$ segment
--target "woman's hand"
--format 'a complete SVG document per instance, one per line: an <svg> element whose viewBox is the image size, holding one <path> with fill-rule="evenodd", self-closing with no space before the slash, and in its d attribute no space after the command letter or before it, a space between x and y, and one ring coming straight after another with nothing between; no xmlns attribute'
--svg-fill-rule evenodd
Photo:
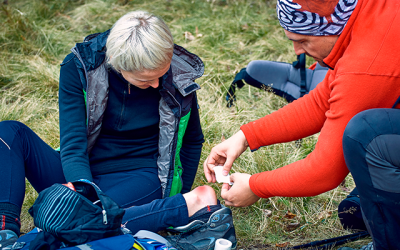
<svg viewBox="0 0 400 250"><path fill-rule="evenodd" d="M216 166L223 166L223 175L227 175L231 169L233 162L248 148L248 143L244 134L240 129L238 132L228 139L219 144L212 149L209 155L203 165L204 169L205 176L208 182L216 182L215 174L213 168Z"/></svg>

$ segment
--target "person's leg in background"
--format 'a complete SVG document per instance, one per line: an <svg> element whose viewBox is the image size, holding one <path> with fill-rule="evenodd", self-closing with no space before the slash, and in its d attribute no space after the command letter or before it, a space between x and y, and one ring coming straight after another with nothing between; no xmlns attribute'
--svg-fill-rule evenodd
<svg viewBox="0 0 400 250"><path fill-rule="evenodd" d="M400 110L394 109L372 109L357 114L347 125L343 138L343 146L345 161L354 179L360 196L361 206L365 223L373 239L374 249L400 249L400 242L398 238L400 227L400 156L399 152L400 148Z"/></svg>
<svg viewBox="0 0 400 250"><path fill-rule="evenodd" d="M65 183L65 181L61 165L59 153L54 150L43 141L30 129L22 123L14 121L4 121L0 123L0 228L1 237L0 242L9 236L3 232L1 230L12 230L16 235L20 235L20 213L25 194L25 176L27 178L38 193L45 188L55 183Z"/></svg>
<svg viewBox="0 0 400 250"><path fill-rule="evenodd" d="M293 67L293 65L288 63L261 60L250 61L246 68L246 71L249 76L258 81L277 90L281 91L289 95L295 99L300 98L300 87L301 81L300 70ZM317 84L323 80L329 68L325 68L317 64L315 70L306 69L306 85L307 93L316 87Z"/></svg>
<svg viewBox="0 0 400 250"><path fill-rule="evenodd" d="M329 68L321 66L319 63L317 63L314 69L311 71L312 73L310 82L307 81L307 89L308 92L312 90L321 82L322 82L326 75ZM306 69L307 73L309 69ZM309 86L308 84L309 82L310 84ZM306 76L309 77L309 75Z"/></svg>

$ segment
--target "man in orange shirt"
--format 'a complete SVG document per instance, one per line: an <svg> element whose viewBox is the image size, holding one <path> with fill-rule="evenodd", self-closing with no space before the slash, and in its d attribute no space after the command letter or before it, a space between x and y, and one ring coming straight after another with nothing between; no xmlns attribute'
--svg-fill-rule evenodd
<svg viewBox="0 0 400 250"><path fill-rule="evenodd" d="M398 110L390 109L400 95L400 69L398 65L400 57L400 50L397 50L400 31L400 2L396 0L379 1L371 0L333 0L329 1L307 0L277 0L277 15L286 35L293 43L296 54L304 53L330 68L324 80L310 93L265 117L241 126L240 131L224 142L214 147L204 164L205 175L209 182L215 182L214 166L223 165L225 175L230 171L233 161L249 147L253 151L272 144L296 140L320 132L319 138L314 150L304 159L274 170L252 175L237 173L231 174L232 188L224 183L221 194L228 206L249 206L259 199L276 196L297 197L317 195L337 187L351 170L359 192L365 222L374 241L374 249L400 249L400 243L396 236L400 223L400 155L396 151L400 145L400 128L400 116Z"/></svg>

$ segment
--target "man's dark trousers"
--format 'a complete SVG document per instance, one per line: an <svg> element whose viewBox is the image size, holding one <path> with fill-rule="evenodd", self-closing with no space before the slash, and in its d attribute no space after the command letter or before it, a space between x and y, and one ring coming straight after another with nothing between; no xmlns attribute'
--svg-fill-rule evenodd
<svg viewBox="0 0 400 250"><path fill-rule="evenodd" d="M400 110L396 109L371 109L360 113L351 119L346 128L343 138L343 145L345 161L355 181L360 197L362 210L365 222L374 242L375 249L400 249Z"/></svg>

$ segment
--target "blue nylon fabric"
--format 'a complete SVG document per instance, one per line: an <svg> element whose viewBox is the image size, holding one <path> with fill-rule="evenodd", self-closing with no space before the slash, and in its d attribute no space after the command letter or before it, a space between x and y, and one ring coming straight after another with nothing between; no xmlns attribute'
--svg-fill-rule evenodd
<svg viewBox="0 0 400 250"><path fill-rule="evenodd" d="M104 239L90 242L90 247L94 250L112 250L116 249L123 250L130 250L135 242L135 241L132 235L121 235ZM36 228L28 233L20 237L17 242L24 243L22 248L19 250L28 250L31 242L35 239L38 234L38 229ZM61 248L64 250L82 250L76 246L72 247Z"/></svg>

